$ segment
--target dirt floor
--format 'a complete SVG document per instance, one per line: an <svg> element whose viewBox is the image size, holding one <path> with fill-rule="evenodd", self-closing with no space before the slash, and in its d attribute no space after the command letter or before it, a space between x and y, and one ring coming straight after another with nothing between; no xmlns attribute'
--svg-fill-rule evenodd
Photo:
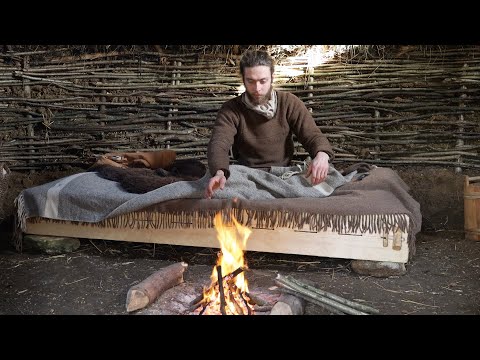
<svg viewBox="0 0 480 360"><path fill-rule="evenodd" d="M422 232L417 236L417 253L407 265L407 273L402 276L379 278L358 275L350 269L350 260L252 252L245 254L249 268L246 274L252 292L270 299L277 299L281 290L274 281L277 274L293 276L318 288L349 299L369 305L379 310L381 314L437 314L480 315L480 242L463 240L463 176L455 174L451 169L397 169L412 190L412 195L421 205L423 220ZM13 200L22 188L41 184L80 171L79 169L69 169L64 172L48 173L10 174L8 191L3 203L4 219L0 224L0 314L126 314L125 303L128 289L161 268L181 260L188 264L183 283L165 292L153 305L132 314L187 314L186 305L210 282L209 278L216 260L216 249L81 239L81 247L74 252L55 256L27 251L18 254L10 243L13 217ZM306 302L306 315L321 315L330 313L316 305ZM475 172L469 176L479 176Z"/></svg>
<svg viewBox="0 0 480 360"><path fill-rule="evenodd" d="M156 271L170 264L181 261L188 263L183 283L166 291L151 306L130 314L192 314L187 311L189 302L200 293L203 286L208 286L217 255L215 249L157 245L98 240L82 240L80 248L72 253L51 256L42 254L28 253L20 254L9 248L0 251L0 287L2 295L0 299L0 314L58 314L102 314L107 315L126 314L126 297L129 288L143 280ZM377 278L359 275L351 271L348 260L250 252L245 255L249 269L246 274L252 292L264 298L277 299L281 290L274 281L277 274L288 275L323 290L376 308L384 315L434 314L480 315L480 242L466 241L461 233L452 231L421 233L417 242L417 254L409 264L405 275L386 278ZM330 313L320 307L307 301L305 315L322 315Z"/></svg>

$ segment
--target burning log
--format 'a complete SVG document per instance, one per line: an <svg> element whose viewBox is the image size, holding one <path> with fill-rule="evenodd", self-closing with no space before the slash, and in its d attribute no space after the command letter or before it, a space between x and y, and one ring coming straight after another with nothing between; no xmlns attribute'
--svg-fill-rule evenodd
<svg viewBox="0 0 480 360"><path fill-rule="evenodd" d="M222 280L225 281L230 282L239 274L245 270L243 267L240 267L231 273L226 275Z"/></svg>
<svg viewBox="0 0 480 360"><path fill-rule="evenodd" d="M229 214L227 223L223 222L222 212L218 212L214 219L214 223L221 250L218 254L217 262L211 275L211 285L203 291L203 296L201 299L197 298L192 302L189 309L195 311L201 305L204 307L200 310L200 314L216 314L220 313L223 315L253 313L253 305L249 304L248 289L248 284L242 272L247 268L245 264L244 255L244 250L246 246L246 242L251 232L251 230L239 223L232 214ZM228 274L223 277L222 272Z"/></svg>
<svg viewBox="0 0 480 360"><path fill-rule="evenodd" d="M204 304L202 309L199 314L200 315L202 315L206 309L209 304L210 303L205 303L207 304Z"/></svg>
<svg viewBox="0 0 480 360"><path fill-rule="evenodd" d="M133 286L128 290L126 302L126 309L128 313L145 307L152 303L165 291L183 282L183 274L188 265L182 261L168 266L157 271L138 284Z"/></svg>
<svg viewBox="0 0 480 360"><path fill-rule="evenodd" d="M238 303L234 295L236 291L234 287L236 285L229 283L229 293L228 291L229 297L229 301L234 305L236 313L240 315L244 315L244 312L242 308ZM244 305L247 307L248 313L249 315L250 313L250 309L247 304ZM244 304L245 302L243 296L241 296L244 301Z"/></svg>
<svg viewBox="0 0 480 360"><path fill-rule="evenodd" d="M222 315L226 315L225 306L226 304L224 291L223 284L223 278L222 274L221 267L219 264L216 268L217 268L217 278L222 280L220 281L218 281L218 285L220 297L220 310L222 314Z"/></svg>
<svg viewBox="0 0 480 360"><path fill-rule="evenodd" d="M240 291L237 287L233 282L228 282L229 288L229 293L232 295L236 293L238 293L245 306L247 310L247 314L250 315L252 314L252 309L250 305L254 306L253 305L249 300L250 300L250 298L247 292L243 293L245 292ZM231 297L234 299L234 305L235 307L239 306L237 301L236 303L236 301L234 296ZM236 312L243 315L244 314L243 310L240 312ZM245 299L245 294L248 298L248 301L246 297Z"/></svg>
<svg viewBox="0 0 480 360"><path fill-rule="evenodd" d="M188 311L192 312L195 310L205 302L204 294L202 293L201 293L190 302L189 306Z"/></svg>
<svg viewBox="0 0 480 360"><path fill-rule="evenodd" d="M377 309L351 301L342 297L324 291L303 283L291 277L278 274L275 280L277 284L285 288L288 293L292 294L292 293L308 301L323 307L336 314L343 313L355 315L361 315L376 314L380 313Z"/></svg>
<svg viewBox="0 0 480 360"><path fill-rule="evenodd" d="M200 306L204 305L207 300L204 296L204 292L192 300L189 305L188 311L192 312L194 311ZM231 287L232 285L235 286L233 282L232 282L236 276L245 270L244 268L240 267L233 271L233 272L222 277L222 283L226 281L228 286ZM207 290L218 285L218 281L214 281ZM218 273L218 268L217 271L217 279L219 278ZM221 269L220 272L221 274Z"/></svg>
<svg viewBox="0 0 480 360"><path fill-rule="evenodd" d="M253 305L257 303L251 300L251 295L247 292L242 292L236 285L234 280L236 276L244 271L244 268L240 267L231 273L224 276L222 274L222 269L220 265L216 266L217 279L223 279L220 283L216 280L206 289L204 289L203 293L192 300L188 309L188 311L193 312L199 307L203 307L199 314L200 316L204 312L211 302L211 300L205 295L213 290L218 289L220 305L220 311L222 315L226 315L227 300L230 305L236 310L234 312L230 306L230 312L242 315L245 315L245 308L248 315L252 315ZM242 306L239 302L242 299L244 308ZM263 304L265 304L265 302L257 300Z"/></svg>

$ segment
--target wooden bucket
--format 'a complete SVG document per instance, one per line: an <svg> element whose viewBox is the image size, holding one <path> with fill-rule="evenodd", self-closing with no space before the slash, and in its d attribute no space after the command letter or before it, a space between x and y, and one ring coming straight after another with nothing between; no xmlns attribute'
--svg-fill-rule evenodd
<svg viewBox="0 0 480 360"><path fill-rule="evenodd" d="M473 240L480 241L480 176L472 177L465 176L464 189L464 219L465 239L469 240Z"/></svg>

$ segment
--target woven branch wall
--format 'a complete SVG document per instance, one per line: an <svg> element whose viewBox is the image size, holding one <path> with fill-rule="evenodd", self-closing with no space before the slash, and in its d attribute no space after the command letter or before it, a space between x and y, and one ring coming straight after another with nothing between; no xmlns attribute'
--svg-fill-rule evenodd
<svg viewBox="0 0 480 360"><path fill-rule="evenodd" d="M71 54L59 46L30 52L0 51L0 158L11 170L24 171L31 169L62 169L70 166L89 167L97 155L113 151L152 150L166 148L174 149L180 158L206 159L206 147L217 110L228 99L239 94L241 83L238 72L238 56L218 54L151 52L140 49L78 54ZM335 163L348 164L361 161L385 166L400 165L427 165L462 168L480 168L478 153L480 146L480 46L455 46L451 47L431 47L428 52L415 48L389 56L348 58L339 56L321 65L310 66L307 58L283 58L276 67L275 88L291 91L306 103L319 127L328 136L336 152ZM307 155L298 143L295 161L302 161Z"/></svg>

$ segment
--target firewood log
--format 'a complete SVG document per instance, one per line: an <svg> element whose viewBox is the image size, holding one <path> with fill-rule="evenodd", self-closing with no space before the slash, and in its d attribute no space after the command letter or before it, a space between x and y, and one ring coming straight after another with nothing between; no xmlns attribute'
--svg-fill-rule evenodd
<svg viewBox="0 0 480 360"><path fill-rule="evenodd" d="M270 315L304 315L305 301L302 299L290 294L282 294L277 302L271 310Z"/></svg>
<svg viewBox="0 0 480 360"><path fill-rule="evenodd" d="M128 313L145 307L152 303L163 293L170 288L183 282L183 274L188 265L182 261L168 266L157 271L141 282L133 286L128 290L126 302L126 309Z"/></svg>

